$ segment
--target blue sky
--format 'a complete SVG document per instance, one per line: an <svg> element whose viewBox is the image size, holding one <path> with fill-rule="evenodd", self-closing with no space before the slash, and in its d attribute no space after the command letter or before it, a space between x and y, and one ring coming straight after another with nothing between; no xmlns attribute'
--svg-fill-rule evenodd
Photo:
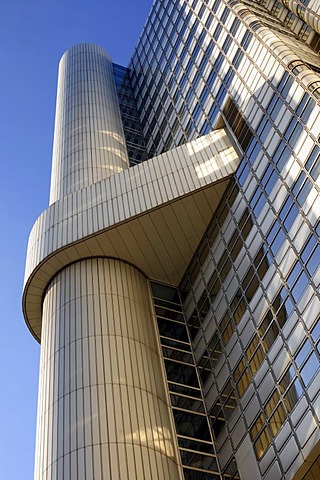
<svg viewBox="0 0 320 480"><path fill-rule="evenodd" d="M1 419L0 426L0 478L7 480L28 480L33 478L33 472L39 357L39 347L25 326L21 310L21 296L27 240L32 224L48 204L57 74L58 62L63 52L76 43L85 42L97 43L107 49L116 63L127 64L151 6L152 0L0 0L0 63L1 67L0 88L0 222L1 227L0 242L0 316L1 324L0 347L0 383L1 387L0 404Z"/></svg>

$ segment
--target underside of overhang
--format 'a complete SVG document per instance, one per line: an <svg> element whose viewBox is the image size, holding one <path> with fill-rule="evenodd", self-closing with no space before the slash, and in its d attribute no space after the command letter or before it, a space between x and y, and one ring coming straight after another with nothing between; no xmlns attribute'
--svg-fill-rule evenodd
<svg viewBox="0 0 320 480"><path fill-rule="evenodd" d="M41 330L41 301L37 293L45 290L48 283L58 271L74 262L82 259L102 256L115 258L128 262L138 268L149 278L155 281L177 286L181 279L225 191L230 177L218 182L164 205L110 228L87 237L55 252L44 260L33 273L25 289L23 307L28 326L36 339L40 342Z"/></svg>
<svg viewBox="0 0 320 480"><path fill-rule="evenodd" d="M30 235L27 258L26 279L23 297L23 310L27 324L35 338L40 341L42 301L49 283L58 272L75 262L91 257L112 257L130 263L140 270L147 278L172 285L178 285L224 193L229 180L235 171L241 158L227 129L221 128L186 144L182 145L129 169L113 175L61 198L50 205L35 223Z"/></svg>

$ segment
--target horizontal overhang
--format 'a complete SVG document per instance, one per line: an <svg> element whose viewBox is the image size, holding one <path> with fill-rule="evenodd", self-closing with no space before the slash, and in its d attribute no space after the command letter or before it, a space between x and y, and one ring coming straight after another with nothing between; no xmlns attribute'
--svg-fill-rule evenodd
<svg viewBox="0 0 320 480"><path fill-rule="evenodd" d="M42 300L48 284L57 273L68 265L82 259L100 256L117 258L137 266L149 279L174 285L178 284L199 243L226 188L229 179L238 166L239 157L225 129L219 129L207 135L80 190L52 204L37 220L31 232L28 247L23 303L23 311L27 325L36 339L40 341Z"/></svg>

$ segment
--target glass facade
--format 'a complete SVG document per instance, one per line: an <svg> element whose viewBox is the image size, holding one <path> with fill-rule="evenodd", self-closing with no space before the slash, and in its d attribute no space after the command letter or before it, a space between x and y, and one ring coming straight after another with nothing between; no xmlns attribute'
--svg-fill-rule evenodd
<svg viewBox="0 0 320 480"><path fill-rule="evenodd" d="M155 302L170 391L172 379L182 376L189 404L193 403L199 417L207 414L221 478L249 478L249 467L241 467L244 445L252 445L258 467L253 478L292 478L305 444L319 437L319 392L316 386L320 377L320 364L315 331L319 320L319 274L320 254L318 221L320 158L319 143L319 35L303 18L303 4L298 14L288 3L271 0L249 1L184 1L155 1L129 66L129 73L149 156L164 152L225 125L244 156L179 286L183 314L187 329L179 323L169 349L161 333L166 331L158 314L159 304ZM172 401L178 437L186 421L191 429L194 422L191 415L188 421L175 411L179 402L175 396ZM175 366L167 367L170 347L174 352L178 341L185 342L187 353L175 353ZM196 401L191 392L200 386L201 399ZM184 367L178 362L189 357ZM185 478L212 478L193 475ZM170 320L170 330L174 329L174 321ZM190 374L184 375L184 368L190 370ZM207 427L201 426L203 436Z"/></svg>

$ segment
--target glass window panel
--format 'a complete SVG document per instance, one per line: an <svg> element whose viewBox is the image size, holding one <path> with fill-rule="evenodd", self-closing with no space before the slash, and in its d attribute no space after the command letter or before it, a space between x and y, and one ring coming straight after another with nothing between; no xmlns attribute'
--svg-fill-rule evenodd
<svg viewBox="0 0 320 480"><path fill-rule="evenodd" d="M273 316L271 311L269 309L264 318L258 328L259 334L262 337L266 332L273 321Z"/></svg>
<svg viewBox="0 0 320 480"><path fill-rule="evenodd" d="M221 322L219 326L219 330L221 333L230 320L230 314L228 310L223 317Z"/></svg>
<svg viewBox="0 0 320 480"><path fill-rule="evenodd" d="M318 370L320 365L319 364L319 360L315 353L316 352L313 352L308 359L305 364L301 371L301 377L303 381L306 386L308 385L315 374Z"/></svg>
<svg viewBox="0 0 320 480"><path fill-rule="evenodd" d="M311 345L309 341L310 340L306 340L301 349L300 349L298 354L296 355L295 360L297 366L299 369L307 357L311 349Z"/></svg>
<svg viewBox="0 0 320 480"><path fill-rule="evenodd" d="M297 201L302 208L312 188L312 184L309 179L307 179L304 184L299 193L297 197Z"/></svg>
<svg viewBox="0 0 320 480"><path fill-rule="evenodd" d="M234 310L233 315L234 320L237 326L239 324L247 308L247 305L244 299L245 298L241 298L240 301L237 306ZM233 307L232 303L231 305L231 309Z"/></svg>
<svg viewBox="0 0 320 480"><path fill-rule="evenodd" d="M297 194L301 187L304 181L306 176L305 172L301 172L293 187L292 192L295 196Z"/></svg>
<svg viewBox="0 0 320 480"><path fill-rule="evenodd" d="M248 368L247 367L237 384L237 390L240 397L242 397L249 385L251 380L251 376Z"/></svg>
<svg viewBox="0 0 320 480"><path fill-rule="evenodd" d="M308 271L310 275L312 277L318 268L320 263L320 246L318 243L316 247L314 250L311 255L309 260L306 265Z"/></svg>
<svg viewBox="0 0 320 480"><path fill-rule="evenodd" d="M267 352L269 351L277 337L279 333L279 329L277 324L273 321L269 329L263 339L263 344Z"/></svg>
<svg viewBox="0 0 320 480"><path fill-rule="evenodd" d="M257 436L264 426L265 422L265 419L263 415L261 413L260 415L250 430L250 436L252 441L254 441Z"/></svg>
<svg viewBox="0 0 320 480"><path fill-rule="evenodd" d="M234 371L233 377L235 381L239 379L246 366L246 362L244 357L243 357L238 364L235 370Z"/></svg>
<svg viewBox="0 0 320 480"><path fill-rule="evenodd" d="M292 154L292 153L289 147L287 146L282 146L282 148L278 155L275 154L276 158L276 164L279 171L281 172L284 166L287 165L288 161Z"/></svg>
<svg viewBox="0 0 320 480"><path fill-rule="evenodd" d="M227 326L225 330L224 330L222 334L222 338L224 345L227 345L228 342L235 330L235 329L234 325L232 321L230 321ZM220 327L219 328L220 330Z"/></svg>
<svg viewBox="0 0 320 480"><path fill-rule="evenodd" d="M212 427L215 437L216 439L222 431L224 427L226 422L225 421L224 415L222 410L220 410L220 411L216 417L212 422Z"/></svg>
<svg viewBox="0 0 320 480"><path fill-rule="evenodd" d="M320 319L318 319L316 323L311 332L311 335L314 341L316 342L320 336Z"/></svg>
<svg viewBox="0 0 320 480"><path fill-rule="evenodd" d="M183 472L185 480L220 480L221 478L220 474L210 473L198 471L185 468L183 468Z"/></svg>
<svg viewBox="0 0 320 480"><path fill-rule="evenodd" d="M294 147L300 135L303 130L303 128L302 124L298 123L297 122L295 127L288 141L289 144L293 147ZM296 122L296 118L295 121Z"/></svg>
<svg viewBox="0 0 320 480"><path fill-rule="evenodd" d="M162 317L169 319L176 320L174 321L184 322L184 318L182 313L176 311L176 306L172 304L173 305L168 305L169 308L157 306L155 306L156 315Z"/></svg>
<svg viewBox="0 0 320 480"><path fill-rule="evenodd" d="M304 291L309 284L309 281L307 276L303 270L298 278L298 279L296 283L291 291L293 297L296 302L300 299Z"/></svg>
<svg viewBox="0 0 320 480"><path fill-rule="evenodd" d="M274 170L266 185L265 190L268 196L271 192L278 178L278 175L276 171Z"/></svg>
<svg viewBox="0 0 320 480"><path fill-rule="evenodd" d="M198 380L195 368L189 365L187 365L165 359L164 361L168 379L169 381L181 384L184 384L196 387L198 386Z"/></svg>
<svg viewBox="0 0 320 480"><path fill-rule="evenodd" d="M263 258L258 267L257 265L257 272L260 279L261 280L263 279L269 267L269 262L268 255L269 254L265 253Z"/></svg>
<svg viewBox="0 0 320 480"><path fill-rule="evenodd" d="M228 258L222 269L220 271L220 276L221 282L223 282L227 276L231 268L231 262L229 258Z"/></svg>
<svg viewBox="0 0 320 480"><path fill-rule="evenodd" d="M296 109L296 115L300 117L303 110L308 100L309 96L306 92L303 96Z"/></svg>
<svg viewBox="0 0 320 480"><path fill-rule="evenodd" d="M317 242L317 241L316 237L312 236L311 236L307 242L301 254L301 257L304 262L307 260Z"/></svg>
<svg viewBox="0 0 320 480"><path fill-rule="evenodd" d="M287 216L284 221L284 225L287 231L289 231L294 222L297 217L299 213L298 207L294 204L293 204L290 209Z"/></svg>
<svg viewBox="0 0 320 480"><path fill-rule="evenodd" d="M313 99L309 99L308 103L306 107L301 116L302 121L305 123L307 122L313 110L315 105L315 101Z"/></svg>
<svg viewBox="0 0 320 480"><path fill-rule="evenodd" d="M213 446L211 442L209 443L204 442L198 439L194 440L190 438L183 438L179 436L178 437L178 443L179 447L180 447L197 451L201 451L207 453L214 453Z"/></svg>
<svg viewBox="0 0 320 480"><path fill-rule="evenodd" d="M248 177L248 175L250 171L250 166L247 164L245 164L243 169L239 175L238 180L240 186L243 186ZM242 167L244 166L240 164L238 172L240 173L240 169L241 165Z"/></svg>
<svg viewBox="0 0 320 480"><path fill-rule="evenodd" d="M320 174L320 156L319 156L316 162L310 172L310 174L314 181L318 181L317 180Z"/></svg>
<svg viewBox="0 0 320 480"><path fill-rule="evenodd" d="M278 231L280 227L279 228L279 224L276 220L274 223L267 236L267 241L270 243L268 244L272 243L272 242Z"/></svg>
<svg viewBox="0 0 320 480"><path fill-rule="evenodd" d="M292 204L292 199L288 196L279 213L279 216L281 220L284 220Z"/></svg>
<svg viewBox="0 0 320 480"><path fill-rule="evenodd" d="M174 340L169 338L161 337L161 342L162 346L167 346L173 348L182 350L187 351L191 351L191 348L189 343L178 341L180 340Z"/></svg>
<svg viewBox="0 0 320 480"><path fill-rule="evenodd" d="M283 403L280 403L274 413L269 420L269 424L272 432L273 437L274 435L275 437L283 424L286 418L286 412L282 404Z"/></svg>
<svg viewBox="0 0 320 480"><path fill-rule="evenodd" d="M253 222L251 217L249 213L250 212L246 210L245 214L243 216L240 221L239 228L240 228L242 232L242 236L244 240L247 238L253 226ZM241 223L244 218L243 224Z"/></svg>
<svg viewBox="0 0 320 480"><path fill-rule="evenodd" d="M174 383L168 382L169 390L170 392L177 393L181 393L179 394L190 396L190 397L201 398L201 393L200 389L194 388L189 387L191 386L185 385L179 385Z"/></svg>
<svg viewBox="0 0 320 480"><path fill-rule="evenodd" d="M283 376L279 384L280 388L280 390L283 394L285 392L293 379L296 375L296 372L294 367L293 364L291 364L286 372Z"/></svg>
<svg viewBox="0 0 320 480"><path fill-rule="evenodd" d="M275 408L278 403L279 403L280 399L280 395L278 391L279 390L275 390L272 395L268 401L265 406L265 412L268 417L271 415Z"/></svg>
<svg viewBox="0 0 320 480"><path fill-rule="evenodd" d="M292 312L294 308L294 305L290 297L286 297L288 298L286 299L283 306L279 310L277 314L277 319L280 326L281 327L283 327L284 324Z"/></svg>
<svg viewBox="0 0 320 480"><path fill-rule="evenodd" d="M180 452L181 458L183 465L201 469L217 472L218 468L216 458L213 456L204 455L200 453L192 452L181 449Z"/></svg>
<svg viewBox="0 0 320 480"><path fill-rule="evenodd" d="M171 338L187 342L189 341L186 328L185 325L178 323L174 322L161 318L157 318L159 330L160 335Z"/></svg>
<svg viewBox="0 0 320 480"><path fill-rule="evenodd" d="M275 237L271 245L270 246L271 252L272 250L273 255L276 255L281 247L285 241L285 235L284 231L280 228L279 228L278 232Z"/></svg>
<svg viewBox="0 0 320 480"><path fill-rule="evenodd" d="M203 401L201 400L197 400L183 396L170 394L171 403L173 407L175 407L196 412L204 413L204 408Z"/></svg>
<svg viewBox="0 0 320 480"><path fill-rule="evenodd" d="M258 217L261 212L263 207L266 203L266 199L265 195L261 193L261 194L258 199L254 207L253 206L253 211L256 217Z"/></svg>
<svg viewBox="0 0 320 480"><path fill-rule="evenodd" d="M183 362L193 364L193 358L191 354L191 353L184 352L176 349L177 348L172 348L164 346L162 346L162 350L163 354L164 357Z"/></svg>
<svg viewBox="0 0 320 480"><path fill-rule="evenodd" d="M315 146L312 151L306 163L305 168L309 171L316 160L316 163L318 163L319 159L320 152L320 148L319 146Z"/></svg>
<svg viewBox="0 0 320 480"><path fill-rule="evenodd" d="M254 449L258 460L262 457L269 446L271 441L271 437L268 429L265 427L258 438L254 444Z"/></svg>
<svg viewBox="0 0 320 480"><path fill-rule="evenodd" d="M285 394L284 399L284 403L289 414L293 409L296 404L303 394L303 391L302 386L299 379L297 378L296 378Z"/></svg>
<svg viewBox="0 0 320 480"><path fill-rule="evenodd" d="M260 367L265 357L265 355L263 349L261 345L260 344L256 352L250 361L250 365L253 376L254 376Z"/></svg>
<svg viewBox="0 0 320 480"><path fill-rule="evenodd" d="M211 373L211 365L208 361L206 368L202 368L198 367L199 373L200 378L202 385L206 385L205 384Z"/></svg>
<svg viewBox="0 0 320 480"><path fill-rule="evenodd" d="M287 283L290 288L292 287L296 279L301 271L302 267L300 263L298 262L296 262L290 274L287 279Z"/></svg>
<svg viewBox="0 0 320 480"><path fill-rule="evenodd" d="M206 416L199 415L192 413L177 410L173 407L173 413L176 425L177 432L178 434L194 438L197 438L205 440L209 440L211 439L207 420Z"/></svg>
<svg viewBox="0 0 320 480"><path fill-rule="evenodd" d="M280 110L283 104L281 99L279 98L277 98L276 102L272 111L271 112L270 116L273 121L275 121Z"/></svg>
<svg viewBox="0 0 320 480"><path fill-rule="evenodd" d="M252 356L259 342L259 339L257 335L254 335L254 336L249 345L247 348L246 353L249 360Z"/></svg>
<svg viewBox="0 0 320 480"><path fill-rule="evenodd" d="M255 274L252 280L245 293L245 295L247 299L248 302L252 299L260 284L258 276Z"/></svg>

